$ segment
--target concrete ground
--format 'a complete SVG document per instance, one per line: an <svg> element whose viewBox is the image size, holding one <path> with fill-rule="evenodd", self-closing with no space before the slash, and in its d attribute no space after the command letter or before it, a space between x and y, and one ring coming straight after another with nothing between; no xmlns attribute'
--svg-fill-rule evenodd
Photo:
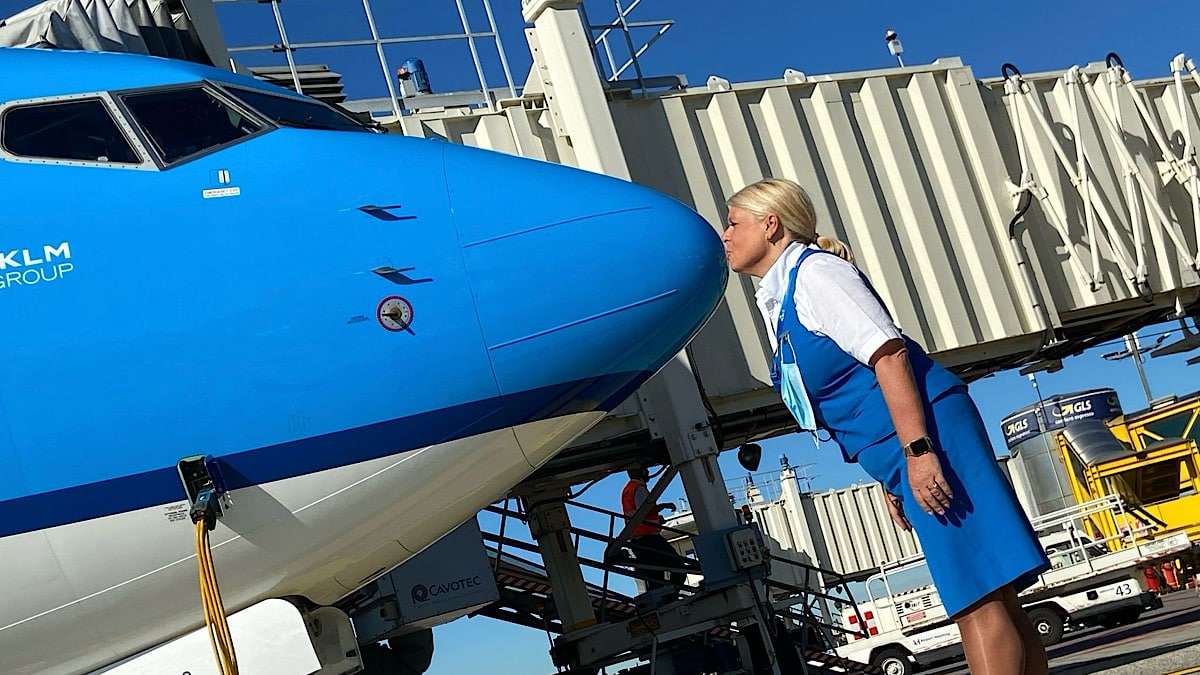
<svg viewBox="0 0 1200 675"><path fill-rule="evenodd" d="M1185 590L1162 596L1164 607L1143 614L1136 623L1112 629L1094 628L1067 634L1062 642L1048 650L1051 675L1183 675L1187 673L1200 673L1200 594L1195 590ZM929 672L939 675L966 675L965 661Z"/></svg>

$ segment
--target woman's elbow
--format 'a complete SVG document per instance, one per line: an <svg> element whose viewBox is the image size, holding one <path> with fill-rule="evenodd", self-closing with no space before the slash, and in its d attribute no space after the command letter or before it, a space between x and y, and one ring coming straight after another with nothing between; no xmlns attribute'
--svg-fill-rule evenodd
<svg viewBox="0 0 1200 675"><path fill-rule="evenodd" d="M885 369L891 366L908 366L907 348L903 340L899 338L893 338L884 343L872 354L868 365L878 371L881 366Z"/></svg>

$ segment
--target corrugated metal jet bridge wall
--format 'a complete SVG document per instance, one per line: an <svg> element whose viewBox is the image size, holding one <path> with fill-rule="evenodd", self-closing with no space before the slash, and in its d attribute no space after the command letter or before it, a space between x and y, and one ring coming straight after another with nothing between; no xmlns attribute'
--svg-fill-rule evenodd
<svg viewBox="0 0 1200 675"><path fill-rule="evenodd" d="M1194 152L1200 96L1194 71L1172 78L1132 83L1117 62L1068 71L982 80L955 58L925 66L811 77L789 70L781 80L735 84L711 77L706 86L643 96L610 92L590 108L555 86L555 64L541 52L535 31L529 32L536 63L523 98L503 102L498 110L416 113L398 123L405 134L429 136L618 174L667 193L692 206L718 227L725 218L724 197L764 175L791 178L810 188L818 207L821 231L845 239L904 330L968 380L1002 369L1061 358L1129 330L1197 309L1197 186ZM727 431L727 446L788 423L768 385L769 349L753 303L754 282L744 277L731 280L724 305L692 347L698 375ZM617 435L623 425L617 415L588 438ZM1030 205L1022 221L1011 224L1018 206ZM605 145L605 127L612 129L611 147ZM619 162L604 157L619 147Z"/></svg>

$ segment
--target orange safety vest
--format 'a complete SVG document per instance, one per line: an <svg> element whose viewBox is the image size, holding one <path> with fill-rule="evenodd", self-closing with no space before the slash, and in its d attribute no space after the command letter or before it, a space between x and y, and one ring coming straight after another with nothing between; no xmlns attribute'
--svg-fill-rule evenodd
<svg viewBox="0 0 1200 675"><path fill-rule="evenodd" d="M628 519L638 508L635 496L638 487L644 487L646 483L637 479L631 479L623 488L621 496L623 513ZM636 537L661 533L661 518L656 507L634 529L631 536Z"/></svg>

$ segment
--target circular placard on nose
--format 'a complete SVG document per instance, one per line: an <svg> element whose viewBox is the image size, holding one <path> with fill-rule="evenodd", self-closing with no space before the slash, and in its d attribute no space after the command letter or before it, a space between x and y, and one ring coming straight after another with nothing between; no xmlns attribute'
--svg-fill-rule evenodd
<svg viewBox="0 0 1200 675"><path fill-rule="evenodd" d="M413 317L413 307L408 300L400 296L389 296L380 302L377 309L377 318L381 326L390 331L397 332L408 330L412 323Z"/></svg>

